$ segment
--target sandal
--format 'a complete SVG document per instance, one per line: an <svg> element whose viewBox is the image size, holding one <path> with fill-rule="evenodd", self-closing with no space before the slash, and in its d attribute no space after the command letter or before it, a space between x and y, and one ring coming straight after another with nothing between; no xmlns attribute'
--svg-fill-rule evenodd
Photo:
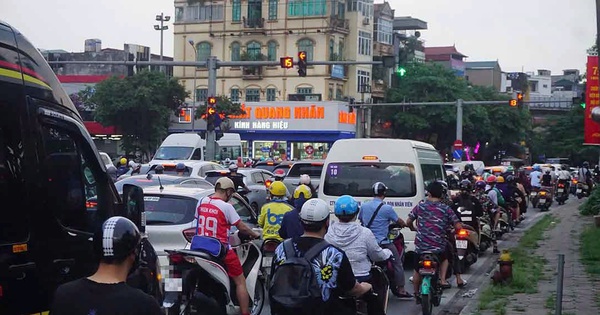
<svg viewBox="0 0 600 315"><path fill-rule="evenodd" d="M469 283L465 280L464 279L462 283L457 283L457 286L460 288L466 287L465 286Z"/></svg>
<svg viewBox="0 0 600 315"><path fill-rule="evenodd" d="M444 283L446 284L440 284L441 288L444 289L449 289L453 286L449 283Z"/></svg>

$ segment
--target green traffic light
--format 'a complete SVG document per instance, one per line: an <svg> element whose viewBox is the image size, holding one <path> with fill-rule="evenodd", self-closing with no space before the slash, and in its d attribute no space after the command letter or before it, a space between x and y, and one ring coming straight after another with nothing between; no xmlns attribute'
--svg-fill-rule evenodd
<svg viewBox="0 0 600 315"><path fill-rule="evenodd" d="M407 71L404 67L400 67L399 65L396 70L396 74L401 77L405 76Z"/></svg>
<svg viewBox="0 0 600 315"><path fill-rule="evenodd" d="M586 104L585 103L581 103L580 106L585 109L586 108Z"/></svg>

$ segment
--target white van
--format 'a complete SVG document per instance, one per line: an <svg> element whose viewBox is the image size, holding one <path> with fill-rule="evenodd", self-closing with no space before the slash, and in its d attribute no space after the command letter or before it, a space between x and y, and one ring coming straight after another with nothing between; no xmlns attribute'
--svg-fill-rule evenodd
<svg viewBox="0 0 600 315"><path fill-rule="evenodd" d="M241 138L238 133L224 133L222 137L217 141L218 146L215 157L216 161L223 161L228 158L233 161L242 156L242 151Z"/></svg>
<svg viewBox="0 0 600 315"><path fill-rule="evenodd" d="M437 180L445 180L445 173L442 159L435 147L423 142L399 139L351 139L337 140L330 149L324 164L318 192L318 196L329 204L331 211L339 195L352 195L360 203L373 199L372 185L376 182L382 182L389 188L384 202L391 204L401 219L406 219L412 208L425 198L425 188L428 183ZM415 233L406 229L402 229L409 251L414 252L414 241Z"/></svg>
<svg viewBox="0 0 600 315"><path fill-rule="evenodd" d="M203 152L206 142L201 136L195 133L176 133L170 135L164 140L155 154L150 164L151 165L163 163L168 161L170 163L175 163L192 160L203 160L204 156L204 152Z"/></svg>

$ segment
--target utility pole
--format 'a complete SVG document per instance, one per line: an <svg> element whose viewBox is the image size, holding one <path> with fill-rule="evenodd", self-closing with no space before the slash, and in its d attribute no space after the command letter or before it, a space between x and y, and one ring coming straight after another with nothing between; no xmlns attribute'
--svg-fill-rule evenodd
<svg viewBox="0 0 600 315"><path fill-rule="evenodd" d="M160 25L154 25L154 29L158 31L160 31L160 61L163 61L163 32L168 29L168 25L164 25L164 22L168 22L170 20L170 16L165 16L164 13L159 14L161 15L156 15L156 21L160 21ZM160 66L161 71L163 71L163 66Z"/></svg>
<svg viewBox="0 0 600 315"><path fill-rule="evenodd" d="M191 123L192 132L196 131L195 130L195 114L196 106L197 98L196 100L197 94L196 96L197 90L197 82L196 84L197 78L197 69L193 68L194 73L193 86L193 100L191 109L192 125ZM198 58L197 57L197 49L193 40L190 39L188 42L192 47L194 49L195 55L194 59Z"/></svg>
<svg viewBox="0 0 600 315"><path fill-rule="evenodd" d="M456 142L460 141L461 145L462 144L463 132L463 101L462 99L458 99L456 103L456 111L457 109L456 116L457 121L456 124ZM459 163L462 159L462 156L457 159Z"/></svg>
<svg viewBox="0 0 600 315"><path fill-rule="evenodd" d="M219 67L217 58L211 55L207 61L208 75L208 96L211 97L211 96L216 97L217 75L217 70ZM206 138L206 147L205 160L211 161L215 159L216 147L217 148L215 127L219 126L212 126L212 128L207 125ZM217 105L217 111L218 109L218 103Z"/></svg>

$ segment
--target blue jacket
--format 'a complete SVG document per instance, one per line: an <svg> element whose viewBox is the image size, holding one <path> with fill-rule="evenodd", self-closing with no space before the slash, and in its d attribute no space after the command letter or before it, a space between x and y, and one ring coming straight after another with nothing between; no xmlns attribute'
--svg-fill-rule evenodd
<svg viewBox="0 0 600 315"><path fill-rule="evenodd" d="M299 214L302 207L306 200L302 197L294 200L295 206L293 210L288 212L284 214L279 232L279 235L284 239L300 237L304 232L300 219Z"/></svg>

